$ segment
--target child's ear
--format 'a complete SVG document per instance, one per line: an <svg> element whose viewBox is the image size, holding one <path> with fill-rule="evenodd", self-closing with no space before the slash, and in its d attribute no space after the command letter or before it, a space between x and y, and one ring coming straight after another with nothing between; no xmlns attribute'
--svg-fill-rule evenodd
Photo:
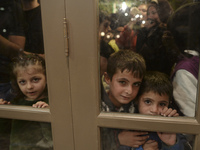
<svg viewBox="0 0 200 150"><path fill-rule="evenodd" d="M104 72L104 78L106 83L109 84L111 80L110 79L109 74L108 76L107 72Z"/></svg>

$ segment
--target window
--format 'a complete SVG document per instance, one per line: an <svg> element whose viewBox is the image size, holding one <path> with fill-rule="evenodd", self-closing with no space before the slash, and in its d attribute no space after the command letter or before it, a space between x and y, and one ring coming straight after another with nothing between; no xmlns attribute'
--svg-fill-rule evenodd
<svg viewBox="0 0 200 150"><path fill-rule="evenodd" d="M196 150L200 145L200 137L199 139L200 129L199 118L200 114L199 109L197 109L195 118L184 117L172 118L145 116L138 114L112 113L100 112L100 84L99 77L100 71L99 66L100 62L98 34L99 6L99 2L87 0L84 1L80 0L76 1L72 0L67 1L63 0L56 1L50 0L40 0L42 11L45 54L47 69L47 77L50 106L50 109L37 109L31 108L0 105L0 117L3 118L19 119L24 120L31 120L41 122L51 122L54 146L55 150L69 149L74 150L86 149L91 150L100 150L101 141L100 140L100 128L115 128L124 129L143 130L160 131L180 133L185 133L195 135L195 139L194 150ZM65 22L64 18L66 18L69 39L67 41L63 33L65 31L63 23ZM69 56L66 56L66 47L69 46ZM200 98L198 93L198 99ZM197 105L200 107L198 102Z"/></svg>

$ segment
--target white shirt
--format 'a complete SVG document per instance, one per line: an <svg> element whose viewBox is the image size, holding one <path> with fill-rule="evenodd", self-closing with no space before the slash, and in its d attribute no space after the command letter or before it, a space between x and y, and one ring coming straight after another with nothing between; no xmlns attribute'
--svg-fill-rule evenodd
<svg viewBox="0 0 200 150"><path fill-rule="evenodd" d="M195 115L196 106L197 84L198 82L196 78L189 72L183 69L181 69L177 71L175 75L172 83L173 85L173 93L175 100L177 103L180 109L183 113L186 116L190 117L194 117Z"/></svg>

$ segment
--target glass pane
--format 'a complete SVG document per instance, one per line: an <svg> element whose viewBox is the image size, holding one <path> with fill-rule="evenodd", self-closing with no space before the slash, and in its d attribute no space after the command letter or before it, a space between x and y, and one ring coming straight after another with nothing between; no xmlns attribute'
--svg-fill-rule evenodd
<svg viewBox="0 0 200 150"><path fill-rule="evenodd" d="M101 145L102 149L107 150L113 149L124 150L135 150L150 149L154 150L161 149L173 149L180 150L178 149L192 150L192 148L194 141L194 135L175 133L170 133L151 131L147 131L127 130L120 129L106 128L102 128L100 129L101 137Z"/></svg>
<svg viewBox="0 0 200 150"><path fill-rule="evenodd" d="M109 1L107 0L99 0L99 29L100 51L101 63L100 68L102 87L102 111L121 111L122 109L126 112L134 112L134 107L130 108L135 101L128 100L131 98L135 100L139 91L139 87L142 81L144 74L142 70L143 66L142 60L137 54L141 55L144 59L146 67L146 71L157 71L166 74L173 87L173 97L169 102L169 107L173 107L178 111L180 115L191 117L195 117L195 111L199 64L200 31L199 28L200 22L198 18L200 17L199 8L200 10L200 4L195 1L189 0L182 2L183 1L151 0L153 1L145 0L141 1L135 0L122 1L116 0ZM129 54L121 56L117 56L114 59L113 53L117 53L120 51L127 51ZM166 94L166 92L162 93L157 92L161 95ZM130 54L129 50L136 54ZM128 63L131 61L136 61L131 64ZM134 56L135 60L131 60ZM123 107L126 107L126 111Z"/></svg>
<svg viewBox="0 0 200 150"><path fill-rule="evenodd" d="M48 103L47 94L46 78L44 56L44 49L43 38L42 25L41 12L40 1L36 0L0 0L0 16L1 20L0 27L0 77L0 95L1 103L5 104L8 103L20 105L31 105L37 103L39 100ZM42 106L46 107L48 105L43 103ZM41 107L41 103L36 106ZM30 101L32 102L25 102Z"/></svg>
<svg viewBox="0 0 200 150"><path fill-rule="evenodd" d="M40 122L21 120L17 120L5 119L0 118L0 127L1 125L0 132L0 144L1 150L9 150L7 149L14 150L18 149L23 150L33 149L36 150L53 150L53 143L51 129L51 125L50 123Z"/></svg>

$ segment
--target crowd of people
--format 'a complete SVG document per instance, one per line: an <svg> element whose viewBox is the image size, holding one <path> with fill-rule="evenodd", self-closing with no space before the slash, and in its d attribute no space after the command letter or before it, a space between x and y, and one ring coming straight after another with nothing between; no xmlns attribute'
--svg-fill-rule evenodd
<svg viewBox="0 0 200 150"><path fill-rule="evenodd" d="M104 73L101 72L102 78L102 98L101 110L107 112L116 112L137 113L149 115L160 115L166 117L175 117L180 116L195 117L196 107L196 101L199 66L200 38L199 28L200 22L198 19L200 16L200 2L187 3L174 10L168 0L151 0L153 1L130 8L131 19L121 26L115 27L118 32L116 36L106 42L113 50L106 59L107 63L107 67L104 66ZM103 150L148 150L146 149L158 150L163 149L168 150L173 149L180 150L184 149L191 150L195 138L191 135L183 134L178 134L142 131L137 131L105 128L101 128L101 145ZM110 33L116 33L110 27ZM104 53L101 47L99 52Z"/></svg>
<svg viewBox="0 0 200 150"><path fill-rule="evenodd" d="M31 106L37 108L45 108L49 107L48 103L48 99L46 77L46 70L44 56L44 50L42 26L40 2L39 0L0 0L0 16L1 20L0 25L0 92L0 104L7 104ZM0 119L0 149L4 150L29 149L42 150L53 149L53 144L51 132L51 124L47 123L21 120Z"/></svg>
<svg viewBox="0 0 200 150"><path fill-rule="evenodd" d="M199 27L200 23L199 19L200 15L200 3L196 2L186 4L175 10L171 6L167 0L153 0L147 3L142 3L129 9L129 20L121 20L117 19L115 14L100 17L99 35L101 62L100 66L101 81L102 85L101 94L101 110L108 112L115 112L138 113L148 115L160 115L166 117L175 117L180 116L195 117L197 87L199 67L200 35ZM0 104L10 104L31 106L37 108L49 108L48 100L45 62L40 2L37 0L1 0L0 5L0 16L2 20L0 26ZM119 129L101 128L101 145L103 150L157 150L161 149L166 150L174 149L179 150L185 149L190 150L192 149L193 136L175 133L123 130ZM33 148L37 150L53 149L51 130L51 125L48 123L42 123L30 121L0 119L0 145L2 150L28 149ZM112 23L118 22L118 26Z"/></svg>

